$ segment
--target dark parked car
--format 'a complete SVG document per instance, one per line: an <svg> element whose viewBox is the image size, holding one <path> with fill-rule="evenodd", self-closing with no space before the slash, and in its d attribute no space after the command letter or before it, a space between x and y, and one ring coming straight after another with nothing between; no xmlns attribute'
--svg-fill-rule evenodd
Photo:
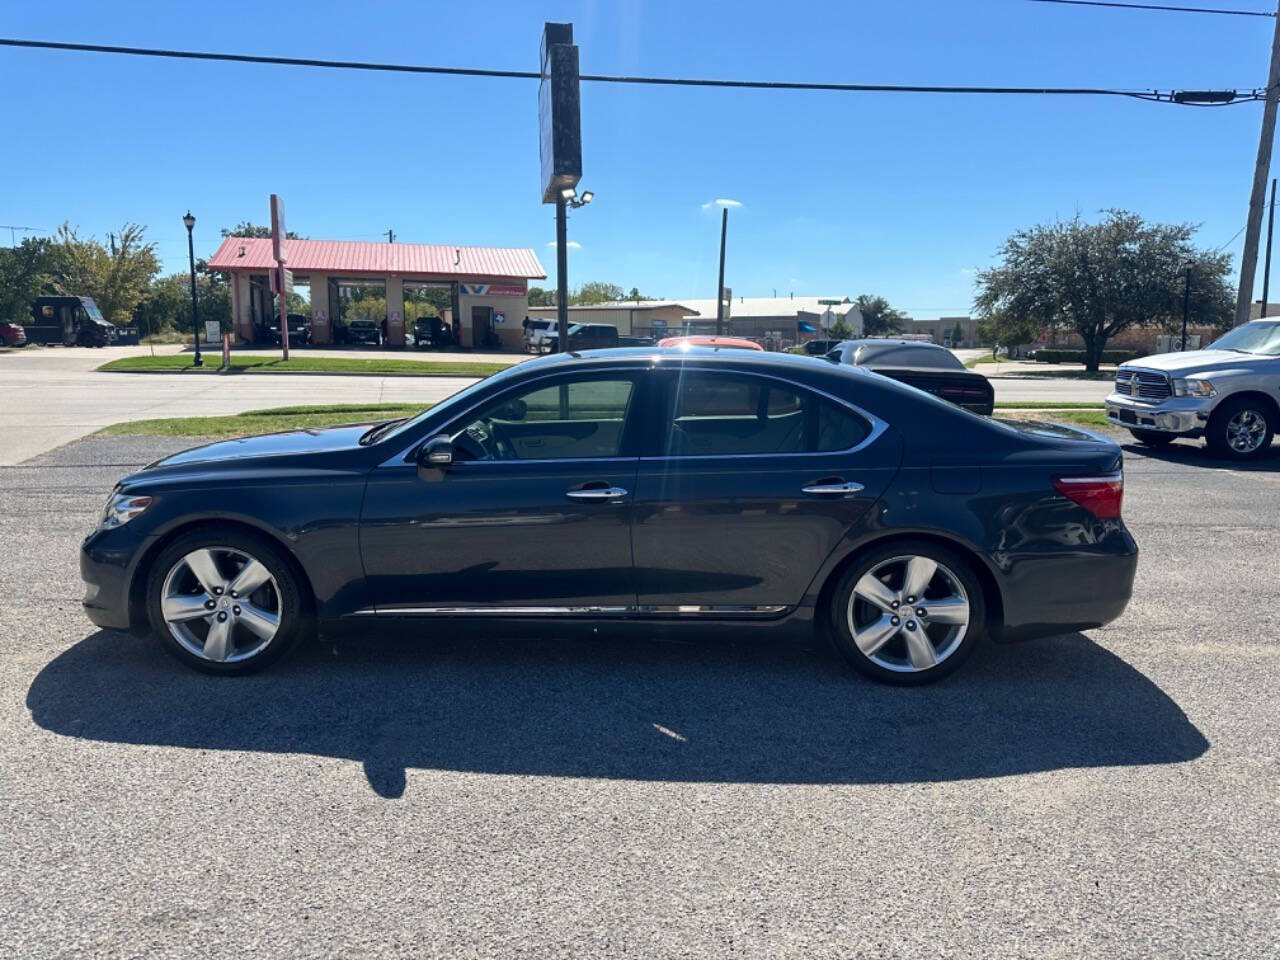
<svg viewBox="0 0 1280 960"><path fill-rule="evenodd" d="M802 346L803 351L806 355L813 356L824 356L830 351L838 346L841 341L830 339L817 339L806 342Z"/></svg>
<svg viewBox="0 0 1280 960"><path fill-rule="evenodd" d="M308 344L310 340L310 319L306 314L290 313L287 316L290 346L302 346ZM281 339L279 319L276 315L261 325L256 332L257 337L263 342L281 344Z"/></svg>
<svg viewBox="0 0 1280 960"><path fill-rule="evenodd" d="M569 326L566 334L568 350L578 352L587 350L642 346L653 344L652 338L621 336L616 326L609 324L580 323ZM543 341L548 344L551 352L558 352L558 340L551 337Z"/></svg>
<svg viewBox="0 0 1280 960"><path fill-rule="evenodd" d="M345 327L345 342L351 344L367 344L377 346L382 342L380 327L374 320L357 319L349 322Z"/></svg>
<svg viewBox="0 0 1280 960"><path fill-rule="evenodd" d="M0 345L19 347L25 346L28 342L25 328L21 324L5 321L0 321Z"/></svg>
<svg viewBox="0 0 1280 960"><path fill-rule="evenodd" d="M87 614L100 627L153 631L166 649L191 666L218 673L242 673L273 661L305 635L353 629L357 636L381 621L415 621L425 630L568 629L575 624L652 632L715 623L800 635L827 634L857 669L882 681L919 684L954 670L986 631L1006 640L1096 627L1120 616L1130 596L1138 551L1120 516L1123 482L1121 451L1114 442L1068 427L992 421L858 368L763 352L646 349L544 357L512 366L413 418L217 442L162 459L118 484L80 554Z"/></svg>
<svg viewBox="0 0 1280 960"><path fill-rule="evenodd" d="M833 362L860 366L920 389L979 414L992 415L994 403L994 390L989 380L981 374L968 369L950 350L929 342L891 339L861 339L841 342L825 356Z"/></svg>

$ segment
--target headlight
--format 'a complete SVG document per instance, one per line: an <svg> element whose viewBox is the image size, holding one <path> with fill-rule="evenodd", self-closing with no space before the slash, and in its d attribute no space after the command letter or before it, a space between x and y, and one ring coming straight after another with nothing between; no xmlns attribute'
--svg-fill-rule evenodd
<svg viewBox="0 0 1280 960"><path fill-rule="evenodd" d="M113 493L106 505L98 529L113 529L123 525L136 517L146 510L152 502L152 498L147 496L136 496L119 493Z"/></svg>
<svg viewBox="0 0 1280 960"><path fill-rule="evenodd" d="M1216 395L1216 391L1211 381L1200 379L1191 378L1187 379L1177 379L1173 381L1174 395L1180 397L1212 397Z"/></svg>

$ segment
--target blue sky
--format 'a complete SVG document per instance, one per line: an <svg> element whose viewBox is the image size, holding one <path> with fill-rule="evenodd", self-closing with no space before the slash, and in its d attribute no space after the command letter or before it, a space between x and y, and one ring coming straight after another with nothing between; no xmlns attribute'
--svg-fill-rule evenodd
<svg viewBox="0 0 1280 960"><path fill-rule="evenodd" d="M596 203L571 217L570 281L607 280L665 298L714 296L719 224L712 198L732 198L726 283L742 295L880 293L918 317L968 311L974 269L988 263L1007 234L1026 225L1118 205L1155 219L1200 222L1203 246L1225 244L1244 224L1262 107L1184 108L1121 100L699 90L583 84L584 186L596 191ZM0 75L7 77L6 149L0 151L0 222L54 229L63 219L100 238L129 219L146 225L168 271L185 268L184 211L195 212L197 256L213 252L220 228L246 218L266 223L271 191L285 197L290 229L315 238L373 239L390 227L404 241L531 246L552 272L553 210L539 204L536 81L420 77L0 49ZM589 2L239 3L6 3L1 33L9 37L534 70L543 20L572 21L583 72L860 82L1246 89L1265 84L1270 19L1071 8L1014 0L845 0L831 3ZM1265 9L1265 0L1233 0L1216 5Z"/></svg>

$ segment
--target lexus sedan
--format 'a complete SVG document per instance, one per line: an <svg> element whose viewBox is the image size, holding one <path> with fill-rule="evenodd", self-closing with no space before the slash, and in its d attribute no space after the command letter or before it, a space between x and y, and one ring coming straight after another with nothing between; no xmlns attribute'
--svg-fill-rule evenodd
<svg viewBox="0 0 1280 960"><path fill-rule="evenodd" d="M1011 639L1098 627L1121 614L1130 596L1138 549L1121 519L1122 459L1116 444L1073 428L989 420L874 373L791 355L731 350L674 351L639 348L547 356L511 367L413 418L222 441L170 456L123 480L109 496L99 527L82 543L87 616L101 627L152 632L169 652L195 668L228 675L263 668L310 634L364 633L383 622L414 622L420 630L564 630L575 625L650 633L713 626L828 637L856 669L877 680L911 685L942 677L959 666L983 635Z"/></svg>

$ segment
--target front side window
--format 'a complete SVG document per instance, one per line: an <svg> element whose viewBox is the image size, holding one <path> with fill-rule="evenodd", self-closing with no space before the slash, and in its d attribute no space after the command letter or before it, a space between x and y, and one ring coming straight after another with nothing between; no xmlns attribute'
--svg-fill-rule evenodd
<svg viewBox="0 0 1280 960"><path fill-rule="evenodd" d="M668 398L664 449L667 456L710 456L834 452L854 447L868 435L870 426L860 417L841 405L782 383L748 376L690 372L677 377Z"/></svg>
<svg viewBox="0 0 1280 960"><path fill-rule="evenodd" d="M627 377L567 381L508 393L466 418L465 424L451 432L458 460L504 461L617 457L620 453L624 426L635 383Z"/></svg>

